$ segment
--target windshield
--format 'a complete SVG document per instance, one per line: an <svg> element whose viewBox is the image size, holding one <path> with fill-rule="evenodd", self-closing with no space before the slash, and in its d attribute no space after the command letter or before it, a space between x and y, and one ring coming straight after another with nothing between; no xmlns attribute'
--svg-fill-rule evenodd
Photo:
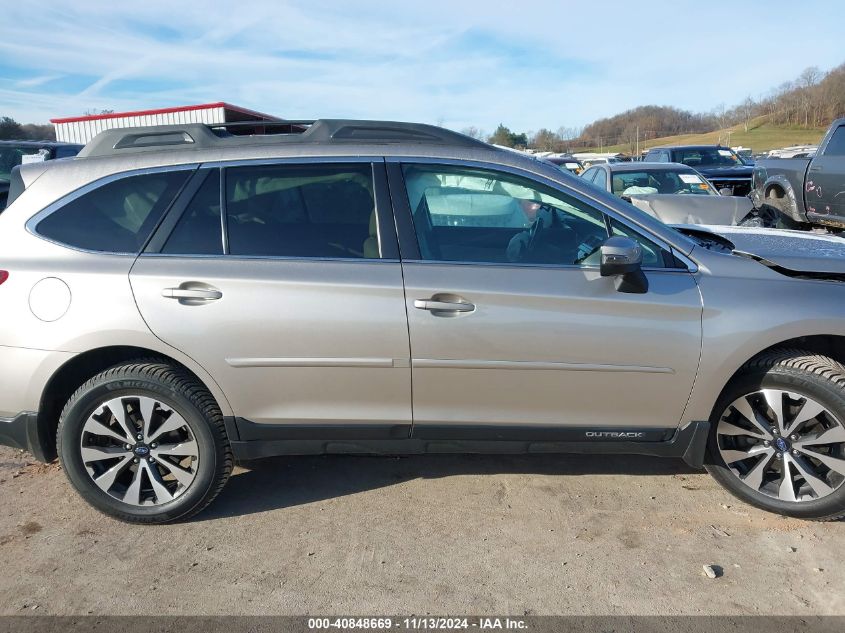
<svg viewBox="0 0 845 633"><path fill-rule="evenodd" d="M701 167L723 167L744 166L744 163L736 153L729 149L725 148L694 148L692 149L683 149L675 150L675 162L681 163L694 168Z"/></svg>
<svg viewBox="0 0 845 633"><path fill-rule="evenodd" d="M682 194L705 195L719 195L716 191L709 185L703 177L691 170L686 171L668 167L619 172L614 173L612 179L612 191L615 195L620 196L655 194Z"/></svg>
<svg viewBox="0 0 845 633"><path fill-rule="evenodd" d="M32 161L32 159L24 159L23 156L32 156L39 159L39 162L45 160L44 152L47 151L31 147L18 147L5 145L0 148L0 181L9 182L13 168L25 162Z"/></svg>

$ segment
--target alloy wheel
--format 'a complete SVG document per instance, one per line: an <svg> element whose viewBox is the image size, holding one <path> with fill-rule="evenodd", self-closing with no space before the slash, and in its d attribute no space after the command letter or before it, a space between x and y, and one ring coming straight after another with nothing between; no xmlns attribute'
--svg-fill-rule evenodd
<svg viewBox="0 0 845 633"><path fill-rule="evenodd" d="M831 494L845 482L845 427L840 419L816 400L802 394L779 389L763 389L737 398L722 414L717 425L716 436L719 452L726 465L739 480L756 492L787 502L804 502L823 498Z"/></svg>
<svg viewBox="0 0 845 633"><path fill-rule="evenodd" d="M87 472L97 486L115 499L134 506L152 506L164 504L183 494L195 480L199 464L199 447L187 421L173 408L153 398L145 396L122 396L107 401L98 406L84 424L80 443L81 457Z"/></svg>

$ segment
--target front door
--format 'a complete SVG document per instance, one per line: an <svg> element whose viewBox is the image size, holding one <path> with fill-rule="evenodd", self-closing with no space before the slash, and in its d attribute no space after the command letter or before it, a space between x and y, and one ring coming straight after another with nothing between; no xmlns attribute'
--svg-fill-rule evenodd
<svg viewBox="0 0 845 633"><path fill-rule="evenodd" d="M695 280L668 252L578 199L536 182L499 171L433 164L391 165L392 192L405 185L413 228L404 235L416 238L416 244L402 245L413 374L414 437L508 439L582 439L586 430L647 428L641 439L664 440L679 423L696 374L700 351L702 302ZM627 235L641 241L650 289L644 294L617 292L612 278L599 277L598 248L610 233Z"/></svg>
<svg viewBox="0 0 845 633"><path fill-rule="evenodd" d="M812 220L829 218L841 222L845 222L845 125L841 125L831 132L830 137L821 145L819 155L812 160L807 176L807 182L805 196L808 219Z"/></svg>
<svg viewBox="0 0 845 633"><path fill-rule="evenodd" d="M140 255L129 277L140 311L153 333L194 359L215 378L241 422L241 439L408 437L411 420L409 349L401 269L397 258L395 231L386 192L383 163L337 162L330 164L260 164L210 169L181 216L170 216L150 246L157 252Z"/></svg>

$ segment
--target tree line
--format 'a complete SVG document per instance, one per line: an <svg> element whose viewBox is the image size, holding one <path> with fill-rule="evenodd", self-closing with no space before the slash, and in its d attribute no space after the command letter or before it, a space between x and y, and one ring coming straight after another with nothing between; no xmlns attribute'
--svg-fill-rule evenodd
<svg viewBox="0 0 845 633"><path fill-rule="evenodd" d="M489 136L475 127L465 128L464 133L491 143L517 148L531 148L540 151L569 152L589 148L627 144L633 154L638 140L640 144L651 139L690 133L706 133L741 124L747 132L755 119L765 116L769 123L810 129L824 127L837 118L845 115L845 62L826 73L815 67L806 68L797 79L783 83L765 96L758 99L748 97L740 103L730 108L721 105L709 112L695 113L674 107L650 105L641 106L610 117L599 119L580 129L576 128L562 127L555 131L543 128L535 132L515 133L502 124Z"/></svg>
<svg viewBox="0 0 845 633"><path fill-rule="evenodd" d="M6 115L0 118L0 140L55 140L55 130L52 124L21 124Z"/></svg>

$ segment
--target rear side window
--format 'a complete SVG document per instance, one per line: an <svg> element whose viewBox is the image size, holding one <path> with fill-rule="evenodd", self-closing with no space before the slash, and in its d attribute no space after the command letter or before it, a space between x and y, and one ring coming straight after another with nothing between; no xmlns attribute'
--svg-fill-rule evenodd
<svg viewBox="0 0 845 633"><path fill-rule="evenodd" d="M845 156L845 126L839 126L834 132L824 151L824 156Z"/></svg>
<svg viewBox="0 0 845 633"><path fill-rule="evenodd" d="M117 253L138 253L190 174L187 169L130 176L107 183L72 200L39 222L35 232L47 238L68 246L95 251Z"/></svg>
<svg viewBox="0 0 845 633"><path fill-rule="evenodd" d="M598 168L596 175L593 181L596 186L606 191L607 185L607 178L606 173L604 169Z"/></svg>
<svg viewBox="0 0 845 633"><path fill-rule="evenodd" d="M274 165L231 168L226 170L226 214L229 254L237 256L339 258L380 258L375 215L372 168L368 163L306 166Z"/></svg>

